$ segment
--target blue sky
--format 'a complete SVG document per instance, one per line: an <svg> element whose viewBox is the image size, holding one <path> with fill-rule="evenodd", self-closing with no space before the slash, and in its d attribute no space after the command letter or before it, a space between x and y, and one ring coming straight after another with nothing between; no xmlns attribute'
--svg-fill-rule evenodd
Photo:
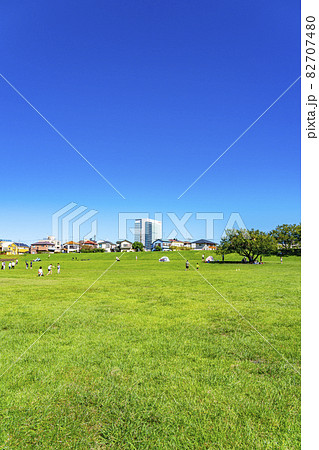
<svg viewBox="0 0 319 450"><path fill-rule="evenodd" d="M168 211L180 217L187 212L223 212L225 219L217 224L214 239L218 240L231 212L239 212L248 228L271 229L281 223L296 223L300 221L300 80L235 146L178 201L177 198L300 74L300 6L298 1L248 1L244 2L136 0L72 1L4 1L0 5L0 42L2 58L1 73L126 197L125 201L104 182L5 82L0 78L1 144L1 190L0 237L29 242L51 234L51 214L71 202L98 210L98 237L113 240L118 239L118 212L163 212L165 235L175 228L165 216ZM194 239L204 236L204 222L195 220L193 215L189 222L189 228Z"/></svg>

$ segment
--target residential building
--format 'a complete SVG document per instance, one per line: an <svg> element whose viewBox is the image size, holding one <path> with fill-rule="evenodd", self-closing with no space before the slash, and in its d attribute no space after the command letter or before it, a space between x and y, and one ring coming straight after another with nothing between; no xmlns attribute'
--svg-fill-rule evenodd
<svg viewBox="0 0 319 450"><path fill-rule="evenodd" d="M185 241L184 244L184 249L188 249L192 250L195 249L196 244L188 241Z"/></svg>
<svg viewBox="0 0 319 450"><path fill-rule="evenodd" d="M118 241L116 242L117 246L117 251L125 252L132 251L132 242L131 242L127 240L121 240L123 241Z"/></svg>
<svg viewBox="0 0 319 450"><path fill-rule="evenodd" d="M40 240L42 241L38 241L35 243L31 244L30 249L30 253L32 254L36 254L40 252L47 252L54 253L55 251L55 244L50 241Z"/></svg>
<svg viewBox="0 0 319 450"><path fill-rule="evenodd" d="M80 252L80 244L76 242L72 241L70 241L63 244L63 251L67 253L76 253Z"/></svg>
<svg viewBox="0 0 319 450"><path fill-rule="evenodd" d="M168 240L156 239L152 244L152 251L155 251L156 247L161 247L161 251L167 251L171 250L170 245L171 247L171 242Z"/></svg>
<svg viewBox="0 0 319 450"><path fill-rule="evenodd" d="M62 248L61 241L57 240L54 236L48 236L48 238L47 239L39 240L38 239L37 244L40 243L45 243L43 244L50 243L51 245L50 250L47 250L54 253L61 252Z"/></svg>
<svg viewBox="0 0 319 450"><path fill-rule="evenodd" d="M17 250L17 254L21 255L22 254L28 253L30 250L29 246L27 244L21 243L14 243L16 246Z"/></svg>
<svg viewBox="0 0 319 450"><path fill-rule="evenodd" d="M7 253L9 250L9 246L14 243L12 242L14 241L4 239L2 240L0 240L0 252Z"/></svg>
<svg viewBox="0 0 319 450"><path fill-rule="evenodd" d="M201 239L200 240L194 241L193 244L195 244L195 250L216 250L218 244L209 240Z"/></svg>
<svg viewBox="0 0 319 450"><path fill-rule="evenodd" d="M21 243L17 243L15 242L2 240L1 242L0 240L0 252L4 253L8 255L18 255L23 254L29 252L29 246L25 244Z"/></svg>
<svg viewBox="0 0 319 450"><path fill-rule="evenodd" d="M84 246L93 248L97 248L97 242L93 240L87 240L83 241L83 240L79 242L81 246Z"/></svg>
<svg viewBox="0 0 319 450"><path fill-rule="evenodd" d="M112 243L113 242L103 240L99 240L98 242L97 240L97 248L102 249L106 252L114 252L116 248L116 244Z"/></svg>
<svg viewBox="0 0 319 450"><path fill-rule="evenodd" d="M146 218L136 219L135 221L134 240L142 243L146 250L151 250L153 242L158 239L162 239L162 222L156 220Z"/></svg>
<svg viewBox="0 0 319 450"><path fill-rule="evenodd" d="M170 239L171 247L176 248L183 248L184 246L184 242L182 241L180 241L176 239Z"/></svg>

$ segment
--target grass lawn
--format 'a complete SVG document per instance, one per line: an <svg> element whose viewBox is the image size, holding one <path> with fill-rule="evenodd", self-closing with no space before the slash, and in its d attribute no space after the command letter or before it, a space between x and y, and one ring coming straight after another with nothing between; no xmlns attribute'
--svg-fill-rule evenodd
<svg viewBox="0 0 319 450"><path fill-rule="evenodd" d="M300 375L194 270L185 271L185 262L177 252L164 253L172 260L168 263L159 263L158 259L163 253L155 252L134 254L122 254L121 261L114 264L115 254L81 254L73 261L71 255L40 255L42 263L34 263L33 269L26 270L23 262L31 256L19 256L19 265L13 270L0 271L0 424L0 448L83 449L93 448L158 449L295 449L300 448ZM277 257L264 258L264 265L218 265L201 263L201 252L181 252L194 265L199 262L200 272L296 369L300 371L300 257L285 258L282 265ZM109 267L108 271L17 361L18 357ZM42 265L46 275L49 262L62 264L60 276L54 268L52 276L37 277L37 268Z"/></svg>

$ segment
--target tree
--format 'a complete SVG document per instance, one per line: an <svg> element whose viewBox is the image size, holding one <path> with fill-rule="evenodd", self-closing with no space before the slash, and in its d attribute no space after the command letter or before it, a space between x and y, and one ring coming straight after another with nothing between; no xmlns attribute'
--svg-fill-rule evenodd
<svg viewBox="0 0 319 450"><path fill-rule="evenodd" d="M83 245L80 250L81 253L91 253L93 252L93 248L91 246L87 245Z"/></svg>
<svg viewBox="0 0 319 450"><path fill-rule="evenodd" d="M137 241L136 241L132 244L132 248L137 251L143 251L143 244L141 242Z"/></svg>
<svg viewBox="0 0 319 450"><path fill-rule="evenodd" d="M162 249L160 245L158 245L160 244L156 245L155 250L156 251L161 251Z"/></svg>
<svg viewBox="0 0 319 450"><path fill-rule="evenodd" d="M221 242L218 248L218 253L221 254L237 253L242 256L246 257L250 262L254 262L260 255L270 254L275 252L277 248L277 245L274 237L267 233L257 230L251 229L250 231L242 229L240 230L233 229L231 230L226 230L226 236L221 239Z"/></svg>
<svg viewBox="0 0 319 450"><path fill-rule="evenodd" d="M297 250L300 254L301 242L301 225L294 224L288 225L290 224L282 224L284 225L279 225L270 233L275 239L279 247L281 248L282 252L286 254L293 253Z"/></svg>

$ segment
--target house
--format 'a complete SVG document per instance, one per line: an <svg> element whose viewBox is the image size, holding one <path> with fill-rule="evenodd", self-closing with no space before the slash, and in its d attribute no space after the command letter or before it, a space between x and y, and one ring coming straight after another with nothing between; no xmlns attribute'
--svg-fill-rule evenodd
<svg viewBox="0 0 319 450"><path fill-rule="evenodd" d="M98 249L102 249L106 252L114 252L116 249L116 244L112 243L113 242L103 240L99 240L98 242L97 240L97 247Z"/></svg>
<svg viewBox="0 0 319 450"><path fill-rule="evenodd" d="M42 239L38 240L35 244L37 244L40 248L42 243L43 245L44 243L44 248L48 248L48 250L41 250L41 249L38 251L47 251L52 253L56 253L61 252L62 248L61 241L57 240L54 236L48 236L48 238L46 239Z"/></svg>
<svg viewBox="0 0 319 450"><path fill-rule="evenodd" d="M40 252L47 252L54 253L55 251L55 244L50 241L41 240L31 244L30 249L30 253L32 254L36 254Z"/></svg>
<svg viewBox="0 0 319 450"><path fill-rule="evenodd" d="M7 243L6 250L3 251L5 251L7 255L17 255L18 253L18 249L17 245L13 242L9 242L11 243Z"/></svg>
<svg viewBox="0 0 319 450"><path fill-rule="evenodd" d="M8 255L16 255L23 254L29 252L29 246L25 244L13 242L11 241L4 240L0 241L0 252L4 253Z"/></svg>
<svg viewBox="0 0 319 450"><path fill-rule="evenodd" d="M97 248L97 242L93 240L87 240L83 241L80 241L80 245L83 246L94 248Z"/></svg>
<svg viewBox="0 0 319 450"><path fill-rule="evenodd" d="M12 243L13 245L13 241L2 239L4 240L0 240L0 252L5 253L7 253L9 251L9 247Z"/></svg>
<svg viewBox="0 0 319 450"><path fill-rule="evenodd" d="M176 239L169 239L171 248L176 249L176 248L180 248L184 247L184 242L182 241L180 241Z"/></svg>
<svg viewBox="0 0 319 450"><path fill-rule="evenodd" d="M209 250L216 250L218 244L211 241L209 240L202 239L195 241L191 244L195 244L195 245L194 249L197 250L204 250L202 251Z"/></svg>
<svg viewBox="0 0 319 450"><path fill-rule="evenodd" d="M156 239L152 244L152 251L155 251L156 247L161 247L161 251L167 251L171 250L170 245L171 247L171 242L168 240Z"/></svg>
<svg viewBox="0 0 319 450"><path fill-rule="evenodd" d="M127 240L121 240L123 241L118 241L116 242L117 246L117 251L122 251L120 252L127 251L132 251L132 242L131 242Z"/></svg>
<svg viewBox="0 0 319 450"><path fill-rule="evenodd" d="M16 246L17 250L17 254L21 255L29 252L30 250L29 246L23 243L14 243Z"/></svg>
<svg viewBox="0 0 319 450"><path fill-rule="evenodd" d="M63 244L63 248L64 252L69 253L71 253L76 252L76 253L80 252L80 244L73 241L70 241Z"/></svg>
<svg viewBox="0 0 319 450"><path fill-rule="evenodd" d="M184 249L188 249L191 250L195 249L196 245L197 244L187 241L185 241L184 244Z"/></svg>

